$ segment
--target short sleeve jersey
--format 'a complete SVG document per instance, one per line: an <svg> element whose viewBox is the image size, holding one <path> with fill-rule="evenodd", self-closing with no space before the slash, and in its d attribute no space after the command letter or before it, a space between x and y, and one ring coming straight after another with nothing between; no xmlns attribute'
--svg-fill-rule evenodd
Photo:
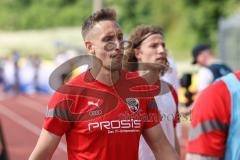
<svg viewBox="0 0 240 160"><path fill-rule="evenodd" d="M86 71L73 79L55 93L48 104L48 108L43 127L48 131L59 136L66 135L67 148L69 160L106 160L110 159L119 160L125 159L138 160L138 149L141 132L160 123L160 115L151 93L150 94L143 91L133 89L139 81L144 82L140 79L127 79L127 72L122 72L119 81L113 86L108 86L94 79L89 71Z"/></svg>

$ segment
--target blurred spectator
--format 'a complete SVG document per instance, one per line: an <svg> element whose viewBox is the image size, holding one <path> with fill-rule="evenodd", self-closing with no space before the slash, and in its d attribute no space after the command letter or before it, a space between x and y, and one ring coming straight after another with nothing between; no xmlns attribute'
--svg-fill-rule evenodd
<svg viewBox="0 0 240 160"><path fill-rule="evenodd" d="M59 53L58 54L56 58L56 64L59 65L60 65L65 62L72 58L77 56L78 55L77 51L73 50L69 50Z"/></svg>
<svg viewBox="0 0 240 160"><path fill-rule="evenodd" d="M51 89L48 83L49 83L49 78L54 69L53 65L50 65L46 63L42 63L40 57L37 55L30 55L28 59L24 66L21 69L21 83L22 89L21 91L25 93L31 93L35 92L42 93L51 93ZM27 73L28 75L26 76L25 74Z"/></svg>
<svg viewBox="0 0 240 160"><path fill-rule="evenodd" d="M0 58L0 101L3 97L3 93L2 95L3 87L3 70L4 62L3 58Z"/></svg>
<svg viewBox="0 0 240 160"><path fill-rule="evenodd" d="M0 58L0 86L3 82L3 69L4 63L3 58Z"/></svg>
<svg viewBox="0 0 240 160"><path fill-rule="evenodd" d="M34 74L33 81L34 88L37 88L38 86L39 73L41 62L41 60L39 56L38 55L34 55L30 57L30 61L32 65L34 70Z"/></svg>
<svg viewBox="0 0 240 160"><path fill-rule="evenodd" d="M198 92L202 91L204 89L217 79L231 72L232 71L229 66L228 66L220 61L221 60L216 59L211 49L211 46L206 44L199 44L193 48L192 52L193 60L192 64L197 64L201 66L201 69L199 70L198 77L198 84L197 88Z"/></svg>
<svg viewBox="0 0 240 160"><path fill-rule="evenodd" d="M13 60L9 57L6 57L3 61L3 75L4 91L6 92L13 91L13 90L15 83L16 79L15 78L17 77L14 77L15 73L15 69Z"/></svg>
<svg viewBox="0 0 240 160"><path fill-rule="evenodd" d="M64 52L58 54L56 58L56 65L58 66L71 59L72 58L76 57L78 55L77 51L73 50L68 50ZM59 83L63 84L66 81L72 76L72 73L66 72L68 73L62 73L59 80L62 81ZM68 66L71 67L72 67L70 63ZM69 69L72 71L73 71L73 68Z"/></svg>
<svg viewBox="0 0 240 160"><path fill-rule="evenodd" d="M32 63L32 60L31 55L26 61L26 62L22 64L22 65L19 69L19 75L20 87L20 91L24 93L33 93L35 91L34 84L34 73L35 75L34 67Z"/></svg>
<svg viewBox="0 0 240 160"><path fill-rule="evenodd" d="M54 66L52 63L45 62L38 64L40 65L39 68L37 78L37 86L36 91L42 93L52 93L53 90L50 88L49 83L49 78L55 67Z"/></svg>
<svg viewBox="0 0 240 160"><path fill-rule="evenodd" d="M23 93L27 93L29 94L37 92L46 93L51 93L51 91L50 87L48 83L49 78L54 68L53 65L43 64L42 66L40 57L35 55L30 55L27 59L21 58L20 60L20 56L15 53L14 53L12 57L13 58L5 58L2 62L2 75L4 87L4 91L6 92L15 93L15 91Z"/></svg>
<svg viewBox="0 0 240 160"><path fill-rule="evenodd" d="M13 88L14 86L14 90L17 94L18 93L20 89L19 86L19 82L20 84L19 79L19 65L20 55L18 51L13 51L12 58L14 66L14 84Z"/></svg>

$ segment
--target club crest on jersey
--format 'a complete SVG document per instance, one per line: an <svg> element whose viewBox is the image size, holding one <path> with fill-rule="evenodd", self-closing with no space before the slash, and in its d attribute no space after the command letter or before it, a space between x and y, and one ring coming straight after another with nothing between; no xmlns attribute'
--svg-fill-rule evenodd
<svg viewBox="0 0 240 160"><path fill-rule="evenodd" d="M138 112L139 108L139 102L137 98L126 98L126 102L129 109L132 113L134 113Z"/></svg>

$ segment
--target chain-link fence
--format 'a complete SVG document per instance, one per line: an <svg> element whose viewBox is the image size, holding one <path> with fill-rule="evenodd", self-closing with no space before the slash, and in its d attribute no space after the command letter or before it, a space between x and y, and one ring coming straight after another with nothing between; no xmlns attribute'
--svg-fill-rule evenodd
<svg viewBox="0 0 240 160"><path fill-rule="evenodd" d="M220 57L223 61L229 65L235 70L236 70L240 69L240 15L236 15L226 19L221 19L219 23L219 41Z"/></svg>

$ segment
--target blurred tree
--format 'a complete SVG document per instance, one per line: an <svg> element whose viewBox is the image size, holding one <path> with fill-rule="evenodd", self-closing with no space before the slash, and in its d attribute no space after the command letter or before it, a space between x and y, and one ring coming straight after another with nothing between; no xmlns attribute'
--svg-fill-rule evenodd
<svg viewBox="0 0 240 160"><path fill-rule="evenodd" d="M185 57L183 55L190 51L193 45L199 42L208 42L214 45L217 40L217 30L219 18L233 14L235 11L240 10L240 0L156 0L147 1L145 0L121 0L117 1L113 0L103 0L105 7L110 7L116 9L120 23L125 33L130 33L136 25L145 24L150 24L162 26L166 36L167 44L176 52L180 52L179 57ZM71 26L80 26L85 18L92 13L92 0L0 0L0 30L11 30L34 29L41 29L54 27Z"/></svg>
<svg viewBox="0 0 240 160"><path fill-rule="evenodd" d="M223 0L217 0L219 1L211 0L183 0L182 6L182 10L185 11L184 17L188 19L188 25L189 29L193 30L197 35L197 41L200 42L207 42L215 44L217 39L216 34L218 26L218 22L221 17L224 17L228 15L228 11L229 7L233 9L236 7L237 0L227 0L229 1Z"/></svg>
<svg viewBox="0 0 240 160"><path fill-rule="evenodd" d="M81 25L84 18L90 14L92 5L90 1L84 0L0 0L0 30L10 30L33 29L40 29L53 27L64 26L72 26Z"/></svg>

